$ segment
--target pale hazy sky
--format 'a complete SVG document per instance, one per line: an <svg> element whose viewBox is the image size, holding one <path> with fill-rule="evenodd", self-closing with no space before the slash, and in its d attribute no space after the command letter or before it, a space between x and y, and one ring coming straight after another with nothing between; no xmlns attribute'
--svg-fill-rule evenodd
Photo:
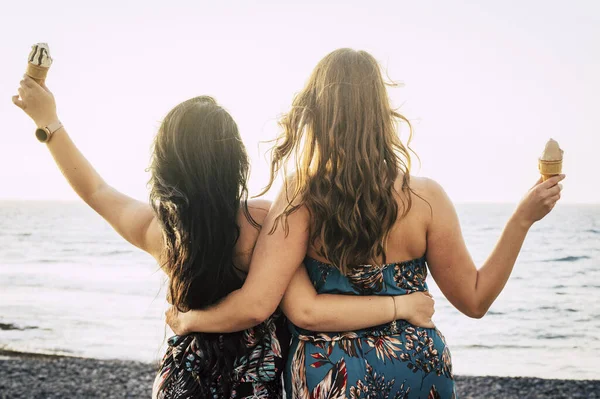
<svg viewBox="0 0 600 399"><path fill-rule="evenodd" d="M398 1L162 1L33 1L2 1L0 8L0 38L2 57L0 80L0 115L2 122L0 150L0 199L76 199L43 146L35 140L33 123L10 102L24 71L31 43L48 42L55 61L46 83L58 99L59 115L75 142L109 183L134 197L146 200L150 144L162 117L177 103L195 95L211 94L234 115L253 161L251 191L256 194L267 180L267 164L263 155L268 146L257 143L276 136L276 117L290 105L293 94L300 90L319 59L336 48L345 47L368 50L381 61L391 77L406 84L404 88L390 90L391 97L415 126L414 148L421 157L422 167L415 163L415 173L437 179L455 201L517 201L537 179L537 159L548 137L557 139L565 151L564 202L600 202L600 159L595 155L600 146L600 1Z"/></svg>

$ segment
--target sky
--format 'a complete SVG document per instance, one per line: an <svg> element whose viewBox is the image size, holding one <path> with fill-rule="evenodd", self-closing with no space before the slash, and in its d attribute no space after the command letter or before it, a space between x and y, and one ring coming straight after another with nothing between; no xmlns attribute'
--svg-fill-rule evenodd
<svg viewBox="0 0 600 399"><path fill-rule="evenodd" d="M55 94L60 118L74 141L109 184L136 198L146 200L151 141L162 119L175 104L202 93L214 96L235 118L253 162L250 192L256 195L268 180L267 142L278 134L277 118L289 108L293 95L301 89L318 61L332 50L343 47L367 50L376 57L391 78L403 83L403 87L389 90L394 105L415 124L412 146L422 162L415 160L413 174L435 178L456 202L517 202L538 179L537 160L549 137L558 140L565 152L563 202L600 203L598 151L600 142L600 1L571 1L403 1L203 1L32 1L25 2L7 1L0 4L0 47L2 54L0 81L0 115L2 122L0 150L0 199L76 200L45 147L34 139L34 123L10 102L25 68L31 44L47 41L54 59L46 84ZM400 129L400 136L406 143L407 129Z"/></svg>

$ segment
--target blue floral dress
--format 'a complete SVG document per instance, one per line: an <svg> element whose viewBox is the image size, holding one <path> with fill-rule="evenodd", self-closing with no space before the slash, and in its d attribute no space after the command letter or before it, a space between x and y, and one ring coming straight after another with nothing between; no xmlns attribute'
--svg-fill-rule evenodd
<svg viewBox="0 0 600 399"><path fill-rule="evenodd" d="M285 371L285 386L287 399L348 398L353 399L366 398L371 399L456 398L450 352L440 331L434 328L420 328L403 321L350 332L322 333L303 330L290 323L292 341ZM355 267L348 276L343 276L337 268L311 258L305 258L305 265L318 294L381 295L401 295L419 291L427 291L426 279L427 270L425 258L379 266L368 265Z"/></svg>

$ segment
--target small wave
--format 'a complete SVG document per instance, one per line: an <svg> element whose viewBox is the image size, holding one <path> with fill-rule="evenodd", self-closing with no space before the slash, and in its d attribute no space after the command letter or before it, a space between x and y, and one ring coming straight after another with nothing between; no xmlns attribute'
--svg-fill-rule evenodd
<svg viewBox="0 0 600 399"><path fill-rule="evenodd" d="M504 315L505 313L503 312L490 310L490 311L487 312L486 315Z"/></svg>
<svg viewBox="0 0 600 399"><path fill-rule="evenodd" d="M134 251L128 250L111 250L113 251L108 251L98 252L92 251L85 254L87 256L111 256L129 254L133 252Z"/></svg>
<svg viewBox="0 0 600 399"><path fill-rule="evenodd" d="M29 232L24 232L26 233L19 233L15 235L18 237L29 237L33 234Z"/></svg>
<svg viewBox="0 0 600 399"><path fill-rule="evenodd" d="M5 331L15 330L18 331L23 331L33 329L38 329L38 327L32 326L30 326L20 327L14 324L10 323L0 323L0 330Z"/></svg>
<svg viewBox="0 0 600 399"><path fill-rule="evenodd" d="M583 232L595 234L600 234L600 229L588 229Z"/></svg>
<svg viewBox="0 0 600 399"><path fill-rule="evenodd" d="M579 260L590 259L590 257L585 255L581 255L583 256L570 256L559 258L545 260L544 262L574 262Z"/></svg>
<svg viewBox="0 0 600 399"><path fill-rule="evenodd" d="M133 252L130 250L114 250L112 251L108 251L101 254L101 255L106 256L116 255L127 254Z"/></svg>
<svg viewBox="0 0 600 399"><path fill-rule="evenodd" d="M466 349L527 349L536 348L535 346L525 345L489 345L477 344L474 344L470 345L453 345L453 348Z"/></svg>
<svg viewBox="0 0 600 399"><path fill-rule="evenodd" d="M549 333L551 334L542 334L537 336L537 339L566 339L570 338L569 336L553 334Z"/></svg>

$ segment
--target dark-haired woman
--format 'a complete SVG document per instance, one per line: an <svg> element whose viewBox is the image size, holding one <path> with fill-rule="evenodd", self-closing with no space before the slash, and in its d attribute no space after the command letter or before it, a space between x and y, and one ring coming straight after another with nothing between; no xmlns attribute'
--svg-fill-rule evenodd
<svg viewBox="0 0 600 399"><path fill-rule="evenodd" d="M25 76L13 102L27 113L37 125L36 137L46 143L58 166L77 194L129 242L152 255L170 278L168 293L174 307L180 310L201 309L215 304L228 294L242 286L263 220L269 208L267 201L247 201L248 159L235 122L229 114L210 97L197 97L181 103L166 115L155 138L152 160L150 205L125 196L106 184L75 146L57 117L55 101L48 89ZM160 398L278 398L282 396L281 375L288 343L281 325L283 318L274 310L247 330L228 334L195 334L172 337L157 377L153 395ZM309 305L312 313L291 311L290 316L297 324L318 325L330 330L360 328L407 318L417 324L430 325L434 302L428 295L418 294L405 297L379 297L346 299L335 295L317 295L306 275L299 275L293 284L295 295L302 306ZM353 315L348 314L349 305L353 310Z"/></svg>
<svg viewBox="0 0 600 399"><path fill-rule="evenodd" d="M537 183L525 196L515 210L490 256L478 271L466 248L453 205L440 185L430 179L411 177L409 149L398 138L396 126L407 119L392 109L379 65L371 55L363 51L340 49L329 54L317 65L303 90L294 97L292 109L281 119L282 135L273 152L271 183L279 170L292 160L293 174L271 208L259 237L246 281L243 286L211 309L183 313L167 312L168 322L175 331L233 331L250 327L263 320L276 308L285 292L281 309L291 313L300 301L292 297L294 283L286 290L287 282L296 274L306 274L303 262L318 293L346 293L346 301L364 295L402 295L426 290L427 267L443 293L456 308L468 316L478 318L483 316L506 284L529 228L549 213L560 197L562 175ZM453 398L455 393L450 354L441 332L434 328L422 328L406 322L350 331L341 329L331 334L319 324L297 325L292 318L293 339L286 371L287 398ZM355 311L349 304L348 315Z"/></svg>

